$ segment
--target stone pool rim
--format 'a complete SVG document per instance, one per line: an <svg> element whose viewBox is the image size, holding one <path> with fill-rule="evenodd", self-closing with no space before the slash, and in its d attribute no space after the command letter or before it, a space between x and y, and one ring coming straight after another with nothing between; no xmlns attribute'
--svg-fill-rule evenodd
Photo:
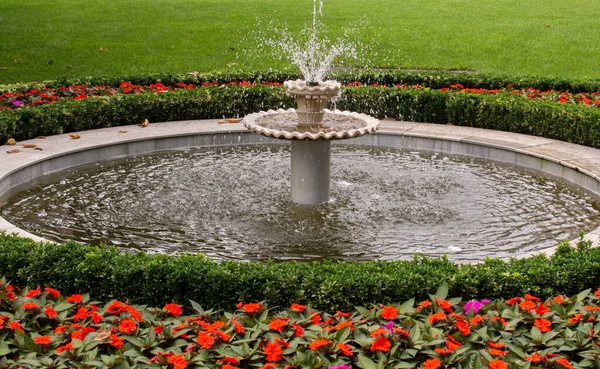
<svg viewBox="0 0 600 369"><path fill-rule="evenodd" d="M18 142L15 146L4 145L0 154L0 202L10 196L28 183L43 175L94 162L136 155L201 146L231 146L264 143L285 143L285 141L268 138L250 132L240 123L229 123L221 124L215 119L152 123L147 127L131 126L120 126L58 135ZM378 132L350 140L336 141L337 145L358 145L370 147L385 147L427 151L481 158L531 169L560 178L600 196L600 150L584 146L546 138L493 130L449 125L382 120ZM20 229L0 216L0 232L14 233L38 242L42 241L53 242ZM541 253L553 254L557 246L520 254L519 258ZM600 237L600 226L586 234L586 238L597 244ZM40 150L25 148L21 144L35 144ZM11 154L6 152L16 148L21 152ZM76 133L80 138L71 138Z"/></svg>

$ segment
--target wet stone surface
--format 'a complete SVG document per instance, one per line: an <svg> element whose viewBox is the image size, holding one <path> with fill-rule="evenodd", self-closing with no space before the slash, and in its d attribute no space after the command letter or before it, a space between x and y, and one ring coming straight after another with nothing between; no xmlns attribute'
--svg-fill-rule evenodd
<svg viewBox="0 0 600 369"><path fill-rule="evenodd" d="M299 125L298 117L296 113L279 113L261 116L256 120L256 124L265 128L289 132L308 132L313 133L326 132L339 132L362 128L368 126L364 120L354 117L346 115L325 113L322 124L318 125Z"/></svg>
<svg viewBox="0 0 600 369"><path fill-rule="evenodd" d="M533 172L483 160L432 153L355 147L333 147L331 202L317 207L298 206L290 201L290 154L288 145L256 145L239 148L221 147L178 151L104 162L41 178L32 188L16 194L0 210L0 215L19 227L52 240L73 240L95 244L106 242L122 247L163 253L200 252L217 259L256 260L308 260L335 259L339 260L408 259L415 253L432 256L448 254L449 259L460 262L478 262L487 256L508 258L556 245L560 239L575 239L579 231L595 229L600 221L598 199L579 189Z"/></svg>

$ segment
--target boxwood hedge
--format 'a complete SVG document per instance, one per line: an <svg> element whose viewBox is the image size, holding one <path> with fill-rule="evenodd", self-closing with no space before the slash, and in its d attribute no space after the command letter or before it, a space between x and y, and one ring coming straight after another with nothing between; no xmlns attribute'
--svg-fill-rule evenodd
<svg viewBox="0 0 600 369"><path fill-rule="evenodd" d="M542 297L565 293L571 295L587 288L597 288L600 280L600 248L591 248L590 242L580 242L577 247L571 247L564 241L553 256L540 255L528 258L508 261L490 259L480 264L460 265L443 258L429 258L416 256L411 261L373 262L252 262L214 261L199 255L186 255L174 256L124 253L112 247L82 245L75 243L49 244L37 243L14 235L0 234L0 275L20 286L52 286L68 293L89 293L99 300L122 299L158 306L171 301L187 304L190 299L198 302L206 308L230 309L239 301L267 301L270 306L286 307L293 303L310 303L313 307L327 310L352 308L353 306L404 301L411 297L422 299L444 281L448 283L451 295L472 298L508 298L529 293Z"/></svg>
<svg viewBox="0 0 600 369"><path fill-rule="evenodd" d="M347 87L336 104L338 109L362 112L380 118L390 117L402 120L468 126L495 129L546 137L600 148L600 110L586 106L527 100L519 96L460 93L449 93L431 89L359 88ZM228 86L175 91L158 94L149 93L116 95L76 101L64 101L48 105L0 112L0 142L12 137L20 141L42 135L49 135L105 127L135 124L147 119L151 122L243 116L254 111L293 107L293 101L286 96L282 88L266 86L243 87L237 86Z"/></svg>

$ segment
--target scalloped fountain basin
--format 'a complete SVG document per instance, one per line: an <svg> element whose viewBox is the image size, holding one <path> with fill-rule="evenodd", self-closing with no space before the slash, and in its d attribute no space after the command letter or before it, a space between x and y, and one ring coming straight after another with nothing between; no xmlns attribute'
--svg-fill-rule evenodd
<svg viewBox="0 0 600 369"><path fill-rule="evenodd" d="M245 117L243 123L250 130L268 137L291 140L297 139L302 140L330 140L356 138L366 134L375 132L378 128L379 124L378 120L364 114L353 112L324 109L323 123L305 125L300 123L295 108L286 110L280 109L276 111L272 110L265 112L254 113Z"/></svg>

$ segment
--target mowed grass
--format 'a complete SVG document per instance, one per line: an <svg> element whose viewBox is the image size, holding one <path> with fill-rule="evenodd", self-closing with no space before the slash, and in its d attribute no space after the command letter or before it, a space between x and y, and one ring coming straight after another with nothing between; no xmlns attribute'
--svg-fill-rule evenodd
<svg viewBox="0 0 600 369"><path fill-rule="evenodd" d="M144 72L188 72L192 71L278 69L292 66L273 61L269 51L259 46L250 34L257 17L266 20L273 19L295 31L310 23L313 0L88 0L84 2L71 0L36 1L0 0L0 84L94 75L128 75ZM496 74L553 76L571 78L600 78L600 1L574 0L566 2L542 0L372 0L325 0L323 20L332 39L340 34L345 26L358 24L364 18L358 40L375 51L369 60L350 64L359 67L389 67L415 69L457 69Z"/></svg>

